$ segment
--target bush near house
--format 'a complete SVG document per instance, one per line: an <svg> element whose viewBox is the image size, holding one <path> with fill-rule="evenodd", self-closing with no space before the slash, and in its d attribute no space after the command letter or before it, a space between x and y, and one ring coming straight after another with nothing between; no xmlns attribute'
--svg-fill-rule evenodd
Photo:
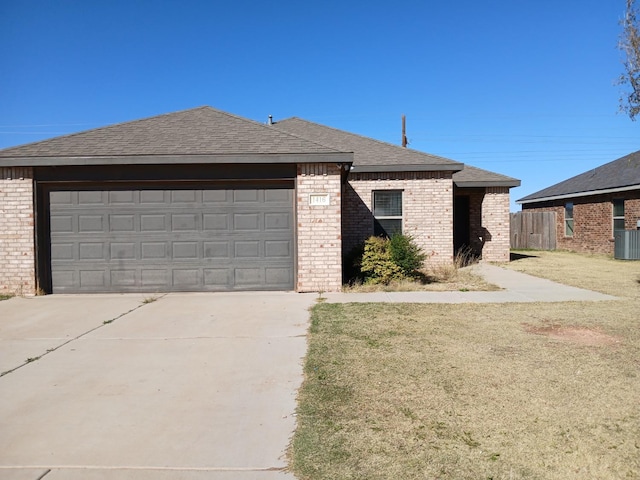
<svg viewBox="0 0 640 480"><path fill-rule="evenodd" d="M411 236L399 234L394 234L389 238L377 237L373 236L365 241L362 257L359 264L366 283L375 284L388 284L392 281L415 277L419 269L423 266L426 256L416 244Z"/></svg>

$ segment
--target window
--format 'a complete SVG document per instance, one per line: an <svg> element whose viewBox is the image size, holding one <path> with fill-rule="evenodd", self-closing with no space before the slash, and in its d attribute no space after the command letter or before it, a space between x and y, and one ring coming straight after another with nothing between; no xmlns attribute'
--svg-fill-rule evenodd
<svg viewBox="0 0 640 480"><path fill-rule="evenodd" d="M573 205L572 201L565 204L564 216L565 226L565 236L569 237L573 237L574 231Z"/></svg>
<svg viewBox="0 0 640 480"><path fill-rule="evenodd" d="M625 230L625 218L624 203L624 199L613 199L613 231L620 230Z"/></svg>
<svg viewBox="0 0 640 480"><path fill-rule="evenodd" d="M396 233L402 233L402 191L387 190L383 191L373 191L374 234L377 236L390 236Z"/></svg>

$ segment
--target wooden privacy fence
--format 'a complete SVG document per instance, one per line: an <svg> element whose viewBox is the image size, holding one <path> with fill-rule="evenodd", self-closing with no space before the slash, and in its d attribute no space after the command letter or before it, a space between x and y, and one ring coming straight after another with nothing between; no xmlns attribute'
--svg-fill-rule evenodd
<svg viewBox="0 0 640 480"><path fill-rule="evenodd" d="M556 250L556 212L518 212L510 214L510 238L511 248L518 249Z"/></svg>

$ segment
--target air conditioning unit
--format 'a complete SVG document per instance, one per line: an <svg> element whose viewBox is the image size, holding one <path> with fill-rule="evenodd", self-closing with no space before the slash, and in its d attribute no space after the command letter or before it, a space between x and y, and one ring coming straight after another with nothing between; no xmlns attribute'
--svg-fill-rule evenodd
<svg viewBox="0 0 640 480"><path fill-rule="evenodd" d="M618 230L614 231L615 239L614 259L631 260L640 260L640 230Z"/></svg>

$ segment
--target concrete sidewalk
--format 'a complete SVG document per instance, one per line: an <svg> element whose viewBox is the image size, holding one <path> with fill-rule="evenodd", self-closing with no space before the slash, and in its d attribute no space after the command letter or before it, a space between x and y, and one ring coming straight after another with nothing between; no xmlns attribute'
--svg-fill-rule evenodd
<svg viewBox="0 0 640 480"><path fill-rule="evenodd" d="M329 293L325 294L328 303L350 303L381 302L404 303L496 303L541 302L587 301L617 300L617 298L609 295L560 284L555 282L484 263L480 263L469 268L476 274L481 276L487 281L503 289L498 291L481 291L465 292L459 291L437 292L386 292L364 293Z"/></svg>

